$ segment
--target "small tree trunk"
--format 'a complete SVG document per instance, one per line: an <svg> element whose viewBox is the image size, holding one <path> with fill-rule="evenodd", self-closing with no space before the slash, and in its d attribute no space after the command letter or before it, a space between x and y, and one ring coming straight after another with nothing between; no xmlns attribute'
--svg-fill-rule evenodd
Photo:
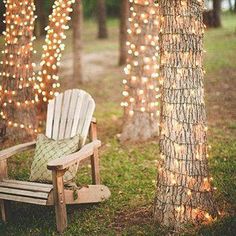
<svg viewBox="0 0 236 236"><path fill-rule="evenodd" d="M98 38L100 39L104 39L108 38L107 26L106 21L107 21L106 10L106 1L104 0L97 0L97 13L98 29Z"/></svg>
<svg viewBox="0 0 236 236"><path fill-rule="evenodd" d="M47 25L47 20L45 12L45 5L44 7L45 1L43 0L37 0L35 1L36 5L36 13L38 17L38 24L39 28L38 33L39 31L39 36L41 36L46 35L46 31L45 29Z"/></svg>
<svg viewBox="0 0 236 236"><path fill-rule="evenodd" d="M221 0L213 0L213 12L214 26L215 28L220 27L221 27Z"/></svg>
<svg viewBox="0 0 236 236"><path fill-rule="evenodd" d="M156 221L161 224L176 229L180 229L189 223L196 223L209 222L216 213L212 198L212 189L210 185L210 181L207 158L206 117L204 99L202 54L204 29L202 14L204 7L203 1L195 0L181 1L183 0L175 0L173 5L173 0L159 0L162 20L161 31L161 77L163 81L162 91L161 134L160 146L161 158L158 174L154 216Z"/></svg>
<svg viewBox="0 0 236 236"><path fill-rule="evenodd" d="M147 1L143 0L137 3L134 1L130 3L130 23L128 31L129 32L128 39L128 48L127 46L128 53L127 64L125 71L127 75L127 79L123 80L125 88L123 93L124 97L124 102L122 103L125 112L124 117L124 122L123 131L120 138L122 142L127 141L145 141L158 135L159 126L158 123L159 109L158 96L159 98L158 79L158 63L159 59L158 54L158 36L157 36L159 28L158 15L158 7L154 4L152 0Z"/></svg>
<svg viewBox="0 0 236 236"><path fill-rule="evenodd" d="M119 64L120 66L125 65L127 58L127 49L126 45L127 37L127 27L128 23L129 9L129 1L127 0L121 0L120 20L120 53Z"/></svg>
<svg viewBox="0 0 236 236"><path fill-rule="evenodd" d="M82 34L81 36L83 21L83 10L82 1L78 0L76 0L73 7L73 16L72 20L73 34L73 75L74 81L78 81L80 84L83 83L83 78L82 49Z"/></svg>
<svg viewBox="0 0 236 236"><path fill-rule="evenodd" d="M6 23L5 46L3 59L2 72L1 107L1 113L3 120L4 118L8 127L6 134L10 136L11 140L27 140L31 138L37 130L35 107L37 100L37 95L34 90L35 82L35 76L33 71L32 54L33 48L32 48L34 24L35 19L34 14L35 8L33 0L25 0L24 2L11 0L7 0L6 3ZM29 15L29 19L25 17Z"/></svg>
<svg viewBox="0 0 236 236"><path fill-rule="evenodd" d="M235 0L234 7L234 11L236 14L236 0Z"/></svg>

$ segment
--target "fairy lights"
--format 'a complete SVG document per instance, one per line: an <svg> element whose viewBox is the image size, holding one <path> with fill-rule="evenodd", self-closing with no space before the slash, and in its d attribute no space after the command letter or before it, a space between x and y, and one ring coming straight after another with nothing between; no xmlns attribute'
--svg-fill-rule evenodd
<svg viewBox="0 0 236 236"><path fill-rule="evenodd" d="M47 32L45 43L43 47L43 52L41 62L41 69L37 76L38 84L37 88L40 96L40 101L46 102L50 99L57 95L60 87L58 72L63 49L64 50L65 46L63 42L66 38L64 31L68 29L67 22L72 18L68 15L73 11L71 7L75 0L57 0L54 2L52 14L49 17L49 26L46 28Z"/></svg>
<svg viewBox="0 0 236 236"><path fill-rule="evenodd" d="M2 52L3 56L3 60L0 62L2 66L0 91L1 95L0 101L1 107L0 115L5 120L7 125L10 127L25 129L29 133L38 132L37 125L35 121L33 108L38 101L38 97L36 89L36 81L34 72L33 72L35 65L32 61L32 54L36 52L33 49L33 41L35 38L33 35L35 16L34 15L35 8L33 0L18 1L10 0L4 1L6 8L5 20L6 26L6 31L3 33L5 37L5 47Z"/></svg>
<svg viewBox="0 0 236 236"><path fill-rule="evenodd" d="M143 126L141 125L136 125L141 122L141 119L145 119L147 123L151 123L150 127L145 126L147 131L149 128L149 134L145 134L147 139L153 137L153 134L158 134L159 99L160 97L159 84L158 80L159 74L159 36L158 38L159 22L158 13L159 9L158 4L153 2L153 0L129 0L130 6L130 15L128 19L128 39L126 44L128 52L127 59L127 64L124 70L127 78L123 80L124 90L122 93L124 98L120 106L124 107L125 115L125 124L121 138L126 139L135 139L135 136L131 137L134 129L136 129L137 139L142 139L142 131L138 132L137 130ZM135 124L136 127L131 128L131 124Z"/></svg>
<svg viewBox="0 0 236 236"><path fill-rule="evenodd" d="M194 223L211 222L216 214L215 208L212 199L212 189L211 184L212 178L209 177L207 158L207 141L206 134L207 130L204 97L203 78L204 72L202 59L203 49L203 43L204 27L202 17L202 13L204 6L203 0L177 0L173 7L172 0L159 0L161 15L161 62L160 73L162 84L162 113L160 149L161 149L161 159L159 167L158 176L157 191L155 203L155 218L159 223L176 228L180 228L186 223Z"/></svg>

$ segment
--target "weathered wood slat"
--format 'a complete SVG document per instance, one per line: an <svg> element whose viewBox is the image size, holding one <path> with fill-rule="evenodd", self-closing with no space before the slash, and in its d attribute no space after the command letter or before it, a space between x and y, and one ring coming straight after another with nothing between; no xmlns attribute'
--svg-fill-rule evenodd
<svg viewBox="0 0 236 236"><path fill-rule="evenodd" d="M70 138L71 136L72 126L75 115L75 112L78 100L79 97L78 96L79 91L75 90L72 91L72 92L70 105L68 114L67 123L65 134L65 138Z"/></svg>
<svg viewBox="0 0 236 236"><path fill-rule="evenodd" d="M46 193L51 192L49 191L53 188L48 188L31 185L25 185L13 183L0 182L0 187L10 188L14 189L29 190L37 192L42 192Z"/></svg>
<svg viewBox="0 0 236 236"><path fill-rule="evenodd" d="M80 115L82 111L82 102L86 93L84 91L80 91L78 94L79 98L78 97L78 101L75 112L74 119L71 132L71 137L76 136L74 135L78 134L78 127L80 120Z"/></svg>
<svg viewBox="0 0 236 236"><path fill-rule="evenodd" d="M54 107L55 101L55 99L51 100L50 100L48 104L47 111L47 115L46 130L46 135L48 138L52 138L53 124L54 113L55 105Z"/></svg>
<svg viewBox="0 0 236 236"><path fill-rule="evenodd" d="M63 94L60 94L56 97L55 102L55 108L53 120L53 127L52 138L55 140L57 140L59 135L59 128L61 116L62 102L63 98Z"/></svg>
<svg viewBox="0 0 236 236"><path fill-rule="evenodd" d="M65 136L65 132L68 118L68 114L70 102L72 91L73 90L68 90L64 93L63 102L61 116L59 132L58 140L59 138L59 140L64 138Z"/></svg>
<svg viewBox="0 0 236 236"><path fill-rule="evenodd" d="M45 205L47 204L47 200L43 199L32 198L28 197L20 196L12 195L1 193L0 194L0 199L14 201L28 203L40 205Z"/></svg>
<svg viewBox="0 0 236 236"><path fill-rule="evenodd" d="M0 187L0 193L4 193L8 194L13 195L25 196L30 197L42 199L47 199L48 197L48 193L39 192L26 190L16 189L8 187Z"/></svg>
<svg viewBox="0 0 236 236"><path fill-rule="evenodd" d="M12 183L21 185L32 186L44 188L51 188L54 186L51 184L42 183L34 182L21 181L17 180L5 179L1 182L10 183Z"/></svg>

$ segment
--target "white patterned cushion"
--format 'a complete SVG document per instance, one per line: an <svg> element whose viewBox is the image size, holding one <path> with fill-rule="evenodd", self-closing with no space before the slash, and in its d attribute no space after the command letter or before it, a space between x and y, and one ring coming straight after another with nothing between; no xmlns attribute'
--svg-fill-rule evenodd
<svg viewBox="0 0 236 236"><path fill-rule="evenodd" d="M75 136L72 138L60 140L57 141L52 139L47 138L44 134L39 134L37 138L35 154L31 168L30 181L47 182L52 182L52 171L48 170L47 167L48 162L52 160L66 156L79 150L80 146L80 139L81 141L80 135ZM67 182L72 181L75 177L77 170L77 165L71 166L64 176L64 181Z"/></svg>

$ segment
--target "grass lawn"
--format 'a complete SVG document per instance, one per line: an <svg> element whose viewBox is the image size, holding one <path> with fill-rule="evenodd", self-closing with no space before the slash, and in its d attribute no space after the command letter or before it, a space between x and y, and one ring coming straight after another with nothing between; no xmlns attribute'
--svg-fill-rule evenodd
<svg viewBox="0 0 236 236"><path fill-rule="evenodd" d="M121 82L124 75L117 65L118 33L118 20L110 20L109 25L110 39L100 41L96 40L96 27L93 21L85 22L84 41L85 54L106 51L114 52L113 66L108 66L104 73L81 87L92 94L97 103L96 114L99 124L99 136L103 143L101 154L101 168L102 182L110 188L112 195L110 199L104 203L95 205L73 206L68 207L68 215L69 225L65 235L164 235L166 231L153 223L152 212L152 206L155 193L156 161L159 157L158 140L154 140L143 144L129 144L122 146L117 140L116 135L121 132L122 122L122 110L120 106L122 86ZM216 189L215 199L224 217L209 225L195 229L191 228L186 235L216 235L223 236L236 234L236 106L236 15L224 15L223 20L223 28L206 31L205 45L206 53L205 61L207 73L205 79L209 126L209 143L212 147L210 153L210 167ZM13 203L11 220L5 225L0 222L0 235L56 235L54 209L24 204ZM29 169L31 161L32 153L27 153L13 158L10 163L10 177L25 180L29 177ZM77 182L82 185L90 182L90 166L85 164L78 173ZM77 82L69 78L62 78L63 88L78 87ZM71 53L70 30L66 45L68 45L65 53ZM35 47L39 49L44 40L36 40Z"/></svg>

